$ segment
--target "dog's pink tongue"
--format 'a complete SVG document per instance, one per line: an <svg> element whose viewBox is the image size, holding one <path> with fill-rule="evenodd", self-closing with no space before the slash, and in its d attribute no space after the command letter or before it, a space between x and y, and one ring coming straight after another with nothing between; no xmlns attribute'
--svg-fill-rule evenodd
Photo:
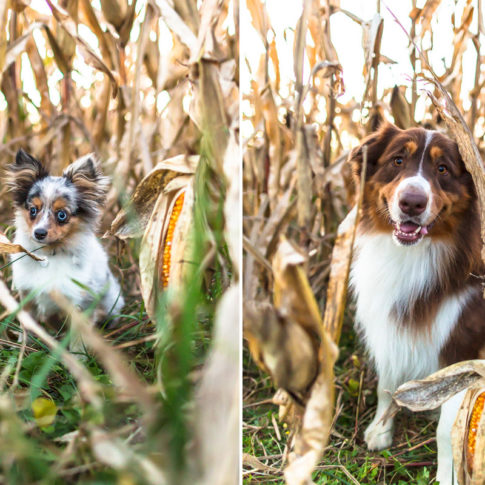
<svg viewBox="0 0 485 485"><path fill-rule="evenodd" d="M404 233L412 233L418 229L419 225L409 221L410 222L405 222L400 224L400 231Z"/></svg>

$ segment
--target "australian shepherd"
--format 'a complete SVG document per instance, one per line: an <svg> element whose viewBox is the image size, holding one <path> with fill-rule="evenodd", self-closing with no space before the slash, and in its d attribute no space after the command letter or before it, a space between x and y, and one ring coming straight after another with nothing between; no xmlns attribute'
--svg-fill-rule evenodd
<svg viewBox="0 0 485 485"><path fill-rule="evenodd" d="M485 358L485 301L482 297L481 277L485 273L481 258L480 222L476 192L471 176L466 170L456 143L440 132L416 128L402 130L386 122L378 131L368 137L350 156L354 177L359 183L363 164L363 147L367 146L367 168L361 219L358 228L350 282L356 301L356 317L357 327L373 360L378 378L378 404L375 417L364 433L365 440L370 450L386 449L392 444L393 428L392 418L383 423L382 418L391 402L391 394L401 384L409 380L422 378L446 366L463 360ZM438 452L437 480L442 484L451 485L453 477L450 431L463 397L463 392L443 404L437 432Z"/></svg>

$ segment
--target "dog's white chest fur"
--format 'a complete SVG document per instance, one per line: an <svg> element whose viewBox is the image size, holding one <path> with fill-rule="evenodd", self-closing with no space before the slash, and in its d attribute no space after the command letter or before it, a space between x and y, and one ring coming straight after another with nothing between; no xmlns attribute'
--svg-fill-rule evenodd
<svg viewBox="0 0 485 485"><path fill-rule="evenodd" d="M439 268L442 267L443 258L447 258L449 249L442 243L432 243L430 238L426 238L418 245L407 247L399 247L392 240L392 236L384 234L360 235L356 238L354 259L351 270L350 281L357 304L356 319L358 328L361 332L368 350L373 358L379 378L390 391L407 380L424 377L439 369L439 354L456 323L469 294L469 290L448 298L440 304L436 317L426 330L418 331L411 325L398 324L392 310L412 304L419 297L426 296L439 277Z"/></svg>

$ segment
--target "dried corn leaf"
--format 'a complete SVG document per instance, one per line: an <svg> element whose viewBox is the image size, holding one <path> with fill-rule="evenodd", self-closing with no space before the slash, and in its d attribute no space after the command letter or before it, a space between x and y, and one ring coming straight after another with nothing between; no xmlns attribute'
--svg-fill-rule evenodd
<svg viewBox="0 0 485 485"><path fill-rule="evenodd" d="M109 62L110 69L113 69L113 64L111 56L115 48L116 48L113 41L113 37L109 32L102 30L95 12L91 4L88 0L82 0L80 4L80 11L81 17L86 24L94 33L98 39L101 53L105 62Z"/></svg>
<svg viewBox="0 0 485 485"><path fill-rule="evenodd" d="M383 23L383 19L379 14L375 14L371 21L365 22L363 24L363 45L365 58L364 67L364 76L368 76L370 68L374 62L374 57L382 35Z"/></svg>
<svg viewBox="0 0 485 485"><path fill-rule="evenodd" d="M338 353L336 343L339 339L345 306L347 290L347 285L353 246L361 198L360 196L357 205L340 225L332 256L330 280L327 291L327 303L323 323L320 327L321 342L318 355L320 372L312 387L303 417L302 425L295 437L294 449L289 458L291 462L285 471L285 477L288 484L306 484L310 482L313 469L320 457L329 437L333 411L334 390L333 385L333 369Z"/></svg>
<svg viewBox="0 0 485 485"><path fill-rule="evenodd" d="M296 433L294 450L290 457L290 464L285 471L285 477L288 484L306 484L310 482L313 469L320 457L323 449L328 441L333 413L333 398L334 394L333 383L333 366L339 353L335 342L339 339L345 306L348 275L349 271L358 211L356 207L340 225L338 237L335 244L332 256L331 273L327 293L327 303L322 327L320 331L322 338L319 351L319 362L320 372L311 390L310 397L306 405L301 429Z"/></svg>
<svg viewBox="0 0 485 485"><path fill-rule="evenodd" d="M268 46L268 51L275 73L274 81L272 78L274 92L280 92L280 64L276 47L276 42L274 38Z"/></svg>
<svg viewBox="0 0 485 485"><path fill-rule="evenodd" d="M377 83L378 67L380 60L380 49L383 31L384 21L382 17L378 14L375 14L371 22L366 22L363 26L363 40L365 55L364 72L364 76L366 80L366 84L364 94L363 105L369 98L374 108L377 102Z"/></svg>
<svg viewBox="0 0 485 485"><path fill-rule="evenodd" d="M5 59L4 63L0 67L0 77L3 73L22 53L26 51L27 43L31 37L32 33L35 29L43 28L43 24L39 22L30 25L28 29L26 29L24 34L9 44L6 50L5 55Z"/></svg>
<svg viewBox="0 0 485 485"><path fill-rule="evenodd" d="M126 14L123 22L121 26L118 31L121 45L124 46L128 43L132 29L135 20L137 3L138 2L132 1L128 8L127 14ZM146 5L151 8L155 8L155 4L151 1Z"/></svg>
<svg viewBox="0 0 485 485"><path fill-rule="evenodd" d="M297 25L293 53L293 68L296 81L295 88L296 91L299 95L297 99L297 119L300 109L301 99L301 95L303 87L303 69L305 46L306 33L308 28L308 21L311 11L311 0L305 0L303 4L303 11Z"/></svg>
<svg viewBox="0 0 485 485"><path fill-rule="evenodd" d="M311 146L307 145L307 140L305 136L305 132L303 126L296 132L296 141L295 148L297 163L297 172L298 176L297 181L297 198L298 224L302 229L309 228L312 211L312 199L313 195L311 190L308 189L312 186L312 175L310 157L311 159Z"/></svg>
<svg viewBox="0 0 485 485"><path fill-rule="evenodd" d="M420 9L416 8L411 12L410 17L414 20L421 23L422 35L429 30L433 16L436 10L441 2L441 0L429 0L425 2L424 8Z"/></svg>
<svg viewBox="0 0 485 485"><path fill-rule="evenodd" d="M5 62L7 47L7 37L8 29L6 28L7 24L8 16L8 0L1 0L0 3L0 67L4 66Z"/></svg>
<svg viewBox="0 0 485 485"><path fill-rule="evenodd" d="M26 7L30 5L30 1L32 0L25 0L27 1L21 0L13 0L12 3L12 7L15 11L15 12L19 13L23 12Z"/></svg>
<svg viewBox="0 0 485 485"><path fill-rule="evenodd" d="M146 8L145 17L142 23L136 50L136 56L134 77L133 84L133 96L128 104L130 111L130 116L125 137L123 141L123 155L118 166L119 173L122 177L126 177L133 163L133 155L135 151L135 145L136 143L135 136L143 138L143 127L139 124L140 108L140 86L142 71L142 66L146 48L149 38L149 29L158 9L150 1Z"/></svg>
<svg viewBox="0 0 485 485"><path fill-rule="evenodd" d="M119 32L124 22L128 7L126 0L101 0L101 8L104 15L107 21L111 23Z"/></svg>
<svg viewBox="0 0 485 485"><path fill-rule="evenodd" d="M193 0L174 0L173 2L175 10L182 18L187 24L193 32L197 32L199 27L199 15L197 9L197 3Z"/></svg>
<svg viewBox="0 0 485 485"><path fill-rule="evenodd" d="M177 36L173 35L172 40L175 46L168 52L164 52L163 49L160 53L160 60L158 70L157 86L160 91L165 89L166 90L177 88L178 83L183 79L187 77L189 73L188 61L190 53L189 49L184 44L179 41Z"/></svg>
<svg viewBox="0 0 485 485"><path fill-rule="evenodd" d="M411 119L411 108L409 104L403 94L399 86L394 86L392 92L390 104L391 110L395 123L399 128L403 129L407 129L411 127L413 123Z"/></svg>
<svg viewBox="0 0 485 485"><path fill-rule="evenodd" d="M288 327L294 331L296 335L288 335L280 342L281 346L298 345L292 340L299 339L300 346L307 342L306 361L299 363L298 374L294 370L294 360L300 356L291 355L286 358L286 362L274 366L274 373L281 372L281 367L286 371L284 378L288 379L290 369L301 378L296 383L301 386L317 368L318 373L309 390L304 393L300 393L302 402L306 403L302 418L295 435L293 450L289 456L289 464L285 471L285 478L289 484L305 484L310 480L313 469L320 457L329 435L333 411L333 367L338 353L337 348L326 332L322 332L320 313L303 268L306 258L283 238L273 260L273 271L275 279L274 290L275 308L290 322L297 324L294 328ZM289 368L283 366L293 365Z"/></svg>
<svg viewBox="0 0 485 485"><path fill-rule="evenodd" d="M207 60L201 59L198 64L199 68L199 90L197 98L200 115L200 128L208 150L211 155L211 159L214 169L220 174L223 169L223 161L224 155L228 142L228 127L227 116L224 107L224 102L220 82L220 74L219 70L215 64Z"/></svg>
<svg viewBox="0 0 485 485"><path fill-rule="evenodd" d="M269 303L247 303L244 309L244 335L248 342L249 348L255 360L262 369L270 375L277 386L288 391L301 402L305 400L310 386L316 378L318 367L317 342L314 336L308 333L298 321L276 310Z"/></svg>
<svg viewBox="0 0 485 485"><path fill-rule="evenodd" d="M272 208L278 199L281 187L280 178L283 154L282 139L282 128L278 119L278 111L271 87L267 87L261 97L262 111L263 111L265 132L269 141L269 174L266 182L267 186L267 190Z"/></svg>
<svg viewBox="0 0 485 485"><path fill-rule="evenodd" d="M11 254L24 253L33 259L37 261L43 261L45 258L40 257L29 251L24 248L19 244L12 243L6 236L0 233L0 254Z"/></svg>
<svg viewBox="0 0 485 485"><path fill-rule="evenodd" d="M206 0L202 5L200 11L200 23L198 33L197 43L195 49L189 62L191 64L199 61L202 56L213 59L217 58L216 46L213 38L214 32L213 28L215 23L221 15L222 3L220 0Z"/></svg>
<svg viewBox="0 0 485 485"><path fill-rule="evenodd" d="M346 301L349 274L353 251L353 247L360 216L360 210L362 203L364 192L364 184L367 167L367 149L364 149L363 156L363 164L360 187L358 188L357 203L340 224L337 233L337 238L333 247L332 256L330 267L330 276L327 291L327 300L323 322L323 326L324 332L327 332L333 342L339 342L343 320Z"/></svg>
<svg viewBox="0 0 485 485"><path fill-rule="evenodd" d="M189 174L194 174L199 162L199 156L194 156L179 155L158 163L142 180L136 188L131 200L129 207L125 210L120 211L112 223L110 233L121 239L125 239L135 237L140 237L145 230L154 209L156 203L167 184L177 176Z"/></svg>
<svg viewBox="0 0 485 485"><path fill-rule="evenodd" d="M160 62L160 53L157 41L153 41L149 39L146 46L144 57L144 64L148 74L152 82L153 86L157 86L158 73Z"/></svg>
<svg viewBox="0 0 485 485"><path fill-rule="evenodd" d="M428 93L432 100L436 108L444 120L448 128L455 139L466 167L472 176L479 200L481 225L481 237L484 245L482 249L482 259L485 263L485 166L479 150L474 140L471 132L458 108L442 85L435 76L432 80L441 94L439 101L433 94Z"/></svg>
<svg viewBox="0 0 485 485"><path fill-rule="evenodd" d="M247 0L246 5L250 13L253 26L261 37L264 45L267 45L267 34L271 24L269 20L268 15L266 8L266 5L261 2L261 0Z"/></svg>
<svg viewBox="0 0 485 485"><path fill-rule="evenodd" d="M102 72L108 76L112 84L113 92L113 97L116 97L118 89L118 82L114 74L105 63L84 39L79 36L77 32L77 25L68 12L56 5L50 0L46 0L52 12L58 23L66 34L76 43L79 48L79 51L87 64Z"/></svg>
<svg viewBox="0 0 485 485"><path fill-rule="evenodd" d="M239 144L232 132L231 133L224 158L224 174L226 182L226 198L224 206L225 225L224 230L225 239L227 242L234 273L235 279L242 280L242 263L241 259L242 255L241 247L242 235L242 217L240 203L241 194L240 187L241 165Z"/></svg>
<svg viewBox="0 0 485 485"><path fill-rule="evenodd" d="M470 24L473 18L474 8L470 3L470 0L468 0L468 4L465 8L462 15L462 22L460 26L454 30L453 49L453 53L451 62L445 73L438 79L448 87L449 86L454 83L461 84L462 70L461 62L460 61L468 45L468 41L472 36L470 29L469 31Z"/></svg>
<svg viewBox="0 0 485 485"><path fill-rule="evenodd" d="M100 462L112 468L123 472L120 482L129 485L133 483L131 477L134 472L143 477L143 481L148 485L167 485L170 483L166 475L166 471L161 468L153 459L136 451L125 441L101 428L93 427L89 430L90 444L94 454Z"/></svg>
<svg viewBox="0 0 485 485"><path fill-rule="evenodd" d="M466 388L477 384L485 379L485 361L465 361L447 367L436 372L424 379L410 381L400 386L393 395L393 399L399 406L403 406L413 411L419 411L435 409L455 394Z"/></svg>
<svg viewBox="0 0 485 485"><path fill-rule="evenodd" d="M257 471L259 470L262 471L267 471L273 473L277 473L278 469L274 467L271 467L265 464L257 458L255 456L247 454L248 453L243 453L242 456L243 465L245 465Z"/></svg>
<svg viewBox="0 0 485 485"><path fill-rule="evenodd" d="M57 40L55 35L52 33L51 29L46 27L45 30L48 40L54 54L54 58L59 69L63 74L66 77L70 71L70 65L68 60L65 56Z"/></svg>
<svg viewBox="0 0 485 485"><path fill-rule="evenodd" d="M54 114L55 108L50 98L46 71L43 60L38 51L37 46L33 38L27 40L26 51L35 76L36 86L41 96L41 111L49 118Z"/></svg>
<svg viewBox="0 0 485 485"><path fill-rule="evenodd" d="M212 348L204 366L201 382L196 392L196 436L197 450L202 470L200 483L215 485L238 484L239 472L239 427L240 405L239 392L241 380L239 365L240 346L238 329L240 300L239 290L235 284L227 290L219 301L216 311L212 344ZM220 456L226 457L221 463ZM219 462L219 466L213 465Z"/></svg>
<svg viewBox="0 0 485 485"><path fill-rule="evenodd" d="M330 277L327 289L327 300L323 323L323 327L335 342L339 341L343 319L348 285L348 279L352 255L352 251L357 223L357 208L353 208L339 226L337 238L333 249L330 267Z"/></svg>
<svg viewBox="0 0 485 485"><path fill-rule="evenodd" d="M247 303L245 307L244 329L250 350L258 364L271 375L278 386L288 390L301 401L305 400L310 385L315 379L318 367L317 353L319 344L320 320L319 312L304 272L303 265L307 259L283 237L273 258L274 290L275 309L268 303Z"/></svg>
<svg viewBox="0 0 485 485"><path fill-rule="evenodd" d="M467 447L470 416L473 409L473 398L476 392L476 389L470 389L466 392L451 431L451 435L453 459L453 466L456 471L457 477L460 477L459 485L470 485L466 478L469 474L467 459Z"/></svg>
<svg viewBox="0 0 485 485"><path fill-rule="evenodd" d="M289 464L286 468L284 473L287 483L291 485L306 485L311 483L312 472L320 460L323 451L328 442L332 423L334 404L334 377L333 368L338 355L338 348L324 332L318 355L319 365L319 373L311 389L309 398L306 404L301 426L296 432L293 450L289 455Z"/></svg>
<svg viewBox="0 0 485 485"><path fill-rule="evenodd" d="M304 266L306 262L306 257L285 238L282 236L272 263L274 278L274 303L276 308L285 316L299 323L309 334L314 336L318 340L321 333L321 318L319 310L305 273Z"/></svg>
<svg viewBox="0 0 485 485"><path fill-rule="evenodd" d="M110 69L98 55L90 48L89 44L78 36L74 37L78 43L79 51L87 64L90 65L99 71L107 75L111 82L112 90L112 97L116 97L118 92L118 84L117 74L111 71Z"/></svg>
<svg viewBox="0 0 485 485"><path fill-rule="evenodd" d="M167 0L160 0L157 4L161 12L161 17L170 29L177 37L181 43L188 47L192 57L197 57L197 38L193 32L189 27L172 7Z"/></svg>

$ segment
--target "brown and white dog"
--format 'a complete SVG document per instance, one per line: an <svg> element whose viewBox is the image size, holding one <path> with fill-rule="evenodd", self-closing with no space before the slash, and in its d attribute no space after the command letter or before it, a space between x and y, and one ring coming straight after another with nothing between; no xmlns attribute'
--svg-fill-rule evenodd
<svg viewBox="0 0 485 485"><path fill-rule="evenodd" d="M459 361L485 357L485 301L482 297L481 277L485 272L480 257L480 224L476 192L470 175L466 170L456 143L439 132L416 128L403 130L386 123L351 153L350 160L356 181L360 180L363 157L363 145L367 146L367 171L361 221L358 228L350 282L356 301L356 317L357 327L373 360L378 377L378 404L375 418L365 431L365 440L370 450L381 450L392 444L393 420L382 423L382 418L391 402L391 394L401 384L409 380L422 378L445 366ZM463 396L463 392L443 404L437 433L438 449L438 468L437 479L442 484L452 484L452 460L450 431Z"/></svg>

